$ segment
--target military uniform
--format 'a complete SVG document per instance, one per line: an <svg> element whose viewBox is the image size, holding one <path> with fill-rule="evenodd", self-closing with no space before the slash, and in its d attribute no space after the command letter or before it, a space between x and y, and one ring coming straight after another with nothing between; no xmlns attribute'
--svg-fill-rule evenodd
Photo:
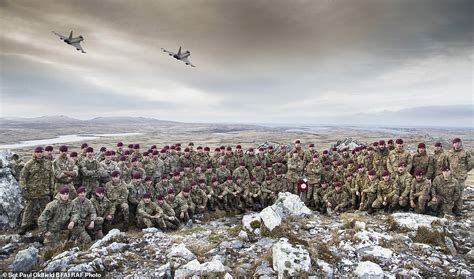
<svg viewBox="0 0 474 279"><path fill-rule="evenodd" d="M378 184L377 194L377 198L372 204L373 209L379 209L383 207L388 211L391 212L395 209L398 204L399 200L399 193L397 185L394 180L390 178L389 180L382 179Z"/></svg>
<svg viewBox="0 0 474 279"><path fill-rule="evenodd" d="M172 207L167 201L163 200L156 203L159 205L163 212L163 218L165 222L165 223L169 229L174 230L178 228L180 223L178 218L176 218L176 216L175 212Z"/></svg>
<svg viewBox="0 0 474 279"><path fill-rule="evenodd" d="M433 157L429 155L425 152L420 153L416 153L412 158L412 165L411 174L413 175L415 171L416 168L420 168L425 176L425 177L431 180L434 178L434 174L435 168L434 170L435 163Z"/></svg>
<svg viewBox="0 0 474 279"><path fill-rule="evenodd" d="M86 231L86 227L92 222L94 222L97 216L94 206L90 200L85 198L82 202L78 196L72 202L73 207L71 221L74 222L74 227L72 231L72 239L80 241L82 243L88 243L92 241L89 235Z"/></svg>
<svg viewBox="0 0 474 279"><path fill-rule="evenodd" d="M175 197L174 202L175 206L173 206L173 208L176 214L176 217L186 222L190 219L192 219L194 215L195 211L195 205L192 200L191 196L189 193L186 197L183 191L181 192ZM183 214L183 217L181 217L181 214Z"/></svg>
<svg viewBox="0 0 474 279"><path fill-rule="evenodd" d="M369 212L373 209L372 206L375 201L377 198L377 193L379 180L376 177L372 180L368 179L367 184L361 192L361 200L359 210L369 210Z"/></svg>
<svg viewBox="0 0 474 279"><path fill-rule="evenodd" d="M91 196L91 194L95 192L96 187L100 186L99 185L99 179L101 176L102 169L99 162L97 160L90 158L92 159L85 158L85 159L81 161L80 167L80 171L82 175L83 180L81 185L85 187L87 192L87 196Z"/></svg>
<svg viewBox="0 0 474 279"><path fill-rule="evenodd" d="M232 175L230 170L229 169L220 167L216 171L216 173L219 183L224 183L226 181L227 177Z"/></svg>
<svg viewBox="0 0 474 279"><path fill-rule="evenodd" d="M105 186L107 198L110 200L111 206L111 215L114 216L118 207L124 219L124 223L127 224L129 223L129 210L128 199L129 193L127 185L122 180L117 183L112 182L114 181L109 181Z"/></svg>
<svg viewBox="0 0 474 279"><path fill-rule="evenodd" d="M154 202L150 201L147 203L142 199L139 203L137 209L137 225L142 228L148 228L157 226L164 231L167 227L163 218L164 214L162 209Z"/></svg>
<svg viewBox="0 0 474 279"><path fill-rule="evenodd" d="M250 175L248 171L244 166L242 170L240 166L233 171L232 175L234 178L235 180L238 176L239 177L241 178L243 182L249 182L250 180Z"/></svg>
<svg viewBox="0 0 474 279"><path fill-rule="evenodd" d="M419 182L416 178L412 180L410 192L410 201L412 209L414 204L415 211L420 214L421 214L425 213L426 205L429 200L430 200L431 184L429 180L423 177L422 178Z"/></svg>
<svg viewBox="0 0 474 279"><path fill-rule="evenodd" d="M382 172L385 170L387 170L387 163L389 155L389 150L386 148L382 148L384 149L380 149L376 152L375 152L373 160L373 167L379 176L381 176Z"/></svg>
<svg viewBox="0 0 474 279"><path fill-rule="evenodd" d="M112 204L109 199L105 196L101 199L95 195L90 200L92 203L96 212L96 218L94 222L94 232L97 237L100 238L102 237L104 231L108 231L110 227L112 220L107 220L106 216L110 215L113 216L112 209Z"/></svg>
<svg viewBox="0 0 474 279"><path fill-rule="evenodd" d="M190 193L192 200L195 205L196 214L197 213L203 213L205 210L207 205L208 199L208 197L205 191L199 187L197 187L193 186L191 191Z"/></svg>
<svg viewBox="0 0 474 279"><path fill-rule="evenodd" d="M132 183L128 184L128 197L129 211L132 218L136 218L136 213L137 207L141 199L146 192L145 187L141 182L137 183L134 183L132 179Z"/></svg>
<svg viewBox="0 0 474 279"><path fill-rule="evenodd" d="M326 199L330 206L330 208L339 213L346 211L349 206L350 202L350 199L348 194L341 188L339 190L335 190L331 192L330 193L327 197Z"/></svg>
<svg viewBox="0 0 474 279"><path fill-rule="evenodd" d="M38 219L38 225L40 232L44 234L49 231L50 235L45 237L44 244L54 246L60 241L61 237L61 232L67 230L67 227L70 221L73 208L72 201L68 200L62 201L59 196L51 202L47 204L45 208L42 212Z"/></svg>
<svg viewBox="0 0 474 279"><path fill-rule="evenodd" d="M411 170L412 164L411 154L404 150L399 151L395 149L390 152L389 157L387 161L387 170L391 173L395 173L399 162L405 162L406 164L406 170Z"/></svg>
<svg viewBox="0 0 474 279"><path fill-rule="evenodd" d="M257 183L261 184L262 183L265 181L266 174L265 170L261 167L257 167L251 170L252 175L251 176L256 179Z"/></svg>
<svg viewBox="0 0 474 279"><path fill-rule="evenodd" d="M400 195L399 200L399 206L403 208L406 208L409 204L409 196L411 188L411 183L413 178L408 172L404 171L403 173L397 172L395 179L395 182L399 190Z"/></svg>
<svg viewBox="0 0 474 279"><path fill-rule="evenodd" d="M21 173L20 180L20 186L23 197L26 201L25 207L23 213L21 225L22 228L27 229L33 227L36 222L38 217L51 199L53 193L54 181L54 175L51 161L41 158L34 157L26 163Z"/></svg>
<svg viewBox="0 0 474 279"><path fill-rule="evenodd" d="M442 168L449 165L448 158L447 154L442 149L438 151L434 151L433 160L434 158L434 175L433 179L437 176L441 174L442 174Z"/></svg>
<svg viewBox="0 0 474 279"><path fill-rule="evenodd" d="M53 170L55 178L55 187L54 194L56 194L60 187L64 185L69 188L69 199L73 200L76 196L76 190L73 183L74 178L78 175L78 168L75 163L72 159L68 158L66 154L64 154L53 161Z"/></svg>
<svg viewBox="0 0 474 279"><path fill-rule="evenodd" d="M261 185L259 185L256 181L252 181L245 189L242 197L245 202L245 204L247 208L251 208L254 210L258 210L262 209L264 205L264 201L262 198L262 194Z"/></svg>
<svg viewBox="0 0 474 279"><path fill-rule="evenodd" d="M452 215L456 200L461 196L460 189L458 180L451 174L447 179L441 174L434 179L431 189L431 193L432 199L428 204L434 212L438 212L442 215Z"/></svg>
<svg viewBox="0 0 474 279"><path fill-rule="evenodd" d="M114 170L118 170L117 162L108 159L104 159L104 160L100 162L100 164L103 170L103 172L100 180L101 180L102 183L106 183L111 180L111 174Z"/></svg>
<svg viewBox="0 0 474 279"><path fill-rule="evenodd" d="M294 156L295 153L292 153L292 157L289 159L288 164L288 168L287 177L289 182L293 187L292 191L293 193L297 193L296 184L297 186L298 180L302 178L304 170L305 164L303 160L298 156Z"/></svg>

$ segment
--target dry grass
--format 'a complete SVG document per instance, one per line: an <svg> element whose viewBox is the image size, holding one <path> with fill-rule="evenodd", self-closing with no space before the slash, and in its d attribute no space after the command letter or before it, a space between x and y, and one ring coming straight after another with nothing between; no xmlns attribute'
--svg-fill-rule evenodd
<svg viewBox="0 0 474 279"><path fill-rule="evenodd" d="M439 246L446 252L449 251L446 246L444 239L444 234L440 232L437 230L429 228L424 226L420 226L417 230L415 236L411 239L415 242L430 244L432 245Z"/></svg>

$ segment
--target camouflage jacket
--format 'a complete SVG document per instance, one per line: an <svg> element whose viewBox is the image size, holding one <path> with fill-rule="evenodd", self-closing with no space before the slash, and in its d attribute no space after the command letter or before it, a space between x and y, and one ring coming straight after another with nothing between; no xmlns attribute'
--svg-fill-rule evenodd
<svg viewBox="0 0 474 279"><path fill-rule="evenodd" d="M467 175L470 170L472 170L473 166L471 155L469 152L464 150L465 149L456 150L453 148L448 151L448 159L452 173L457 180L462 184L467 179Z"/></svg>
<svg viewBox="0 0 474 279"><path fill-rule="evenodd" d="M123 181L121 180L117 185L113 184L113 181L111 181L107 182L105 186L106 190L106 195L107 197L112 203L117 204L127 203L129 194L127 184Z"/></svg>
<svg viewBox="0 0 474 279"><path fill-rule="evenodd" d="M68 156L62 157L61 156L59 157L53 161L53 169L55 178L57 183L66 184L68 184L72 182L74 178L78 175L78 168L73 160L67 157ZM67 171L71 171L75 173L75 175L73 176L67 176L64 172Z"/></svg>
<svg viewBox="0 0 474 279"><path fill-rule="evenodd" d="M383 201L386 197L388 199L396 195L398 196L399 195L397 186L394 180L390 179L387 181L382 180L378 183L377 198L379 201Z"/></svg>
<svg viewBox="0 0 474 279"><path fill-rule="evenodd" d="M254 168L251 173L252 173L252 177L254 177L256 179L257 183L263 183L265 179L266 175L265 169L261 168L260 169Z"/></svg>
<svg viewBox="0 0 474 279"><path fill-rule="evenodd" d="M434 180L431 189L431 196L441 200L448 203L453 203L459 198L461 194L458 180L451 174L446 180L443 175L438 175Z"/></svg>
<svg viewBox="0 0 474 279"><path fill-rule="evenodd" d="M145 187L142 182L136 185L132 183L131 183L127 185L128 191L128 200L129 204L136 205L138 205L140 201L145 193Z"/></svg>
<svg viewBox="0 0 474 279"><path fill-rule="evenodd" d="M175 211L174 211L172 206L166 201L163 201L163 202L160 206L163 212L163 214L169 217L175 216Z"/></svg>
<svg viewBox="0 0 474 279"><path fill-rule="evenodd" d="M54 191L54 175L53 171L52 162L48 160L42 159L33 158L27 162L21 172L20 181L20 185L22 192L23 197L26 199L33 199L46 197L51 195Z"/></svg>
<svg viewBox="0 0 474 279"><path fill-rule="evenodd" d="M434 176L433 178L441 174L442 174L442 167L445 166L449 166L448 157L446 153L442 150L438 151L435 151L433 156L434 162Z"/></svg>
<svg viewBox="0 0 474 279"><path fill-rule="evenodd" d="M138 205L137 208L137 215L140 217L145 218L149 218L153 216L156 216L163 217L163 211L161 207L159 206L154 202L150 201L149 203L145 203L144 200L141 200Z"/></svg>
<svg viewBox="0 0 474 279"><path fill-rule="evenodd" d="M76 224L83 224L87 221L94 221L97 217L94 205L92 203L89 199L85 198L82 202L80 201L79 197L78 197L71 201L73 206L71 221L72 221Z"/></svg>
<svg viewBox="0 0 474 279"><path fill-rule="evenodd" d="M412 159L410 153L406 152L408 151L403 150L400 152L395 149L396 150L392 150L389 154L389 157L387 161L387 170L391 173L392 173L396 172L399 162L405 162L406 164L406 168L407 170L411 170Z"/></svg>
<svg viewBox="0 0 474 279"><path fill-rule="evenodd" d="M429 180L424 178L420 181L419 180L418 182L416 178L412 180L410 192L410 199L413 200L416 198L420 197L422 195L426 195L424 196L430 195L431 189L431 184Z"/></svg>
<svg viewBox="0 0 474 279"><path fill-rule="evenodd" d="M56 199L49 203L43 211L38 219L38 226L41 232L46 232L48 231L53 232L57 232L61 230L66 228L66 227L70 221L73 208L72 201L68 200L63 202L58 196Z"/></svg>
<svg viewBox="0 0 474 279"><path fill-rule="evenodd" d="M401 174L397 172L396 174L395 181L396 184L398 188L400 195L400 197L408 197L410 193L411 188L411 184L413 177L406 171Z"/></svg>
<svg viewBox="0 0 474 279"><path fill-rule="evenodd" d="M95 196L94 194L93 196L90 200L92 203L95 209L97 217L103 217L105 218L108 214L113 215L111 207L112 205L109 199L106 199L108 198L104 196L102 199L97 198L96 194Z"/></svg>
<svg viewBox="0 0 474 279"><path fill-rule="evenodd" d="M412 156L412 165L411 174L413 175L416 169L417 168L421 168L423 171L424 176L431 180L432 179L434 178L434 167L435 163L433 157L425 153L423 154L418 153Z"/></svg>

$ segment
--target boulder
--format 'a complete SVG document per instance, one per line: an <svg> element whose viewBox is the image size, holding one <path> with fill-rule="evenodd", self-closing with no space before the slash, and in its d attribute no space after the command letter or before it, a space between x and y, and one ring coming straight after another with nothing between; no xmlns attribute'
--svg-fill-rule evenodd
<svg viewBox="0 0 474 279"><path fill-rule="evenodd" d="M297 277L306 277L308 272L311 267L311 259L308 251L301 245L295 245L290 244L286 238L280 238L280 240L272 247L273 268L278 274L278 278Z"/></svg>
<svg viewBox="0 0 474 279"><path fill-rule="evenodd" d="M177 257L178 257L188 260L186 261L190 261L196 259L196 257L191 251L186 248L185 244L181 243L181 244L173 246L170 251L167 255L168 258Z"/></svg>
<svg viewBox="0 0 474 279"><path fill-rule="evenodd" d="M72 249L64 252L54 257L48 262L45 265L44 271L47 272L51 272L60 271L72 262L76 257L76 253L79 252L79 249L80 248L76 247Z"/></svg>
<svg viewBox="0 0 474 279"><path fill-rule="evenodd" d="M9 266L10 270L13 272L30 272L35 264L37 263L38 259L38 249L34 247L30 247L28 248L20 251L16 254L14 262Z"/></svg>
<svg viewBox="0 0 474 279"><path fill-rule="evenodd" d="M112 230L108 232L106 236L105 236L101 239L95 242L90 248L90 250L98 249L104 246L108 243L120 237L126 236L124 235L126 234L122 232L121 233L119 229L112 229Z"/></svg>
<svg viewBox="0 0 474 279"><path fill-rule="evenodd" d="M224 272L226 271L225 267L220 260L215 260L201 264L197 259L195 259L182 266L175 271L175 278L189 278L195 276L206 276L215 277L215 278L224 276Z"/></svg>
<svg viewBox="0 0 474 279"><path fill-rule="evenodd" d="M409 230L416 231L419 227L424 226L430 228L433 226L433 222L440 224L442 224L442 219L432 216L423 214L409 213L395 213L390 215L396 223L397 226L408 229Z"/></svg>
<svg viewBox="0 0 474 279"><path fill-rule="evenodd" d="M362 261L364 262L359 262L354 272L354 276L355 274L358 278L365 279L383 279L384 277L384 273L380 266L378 264L368 261Z"/></svg>
<svg viewBox="0 0 474 279"><path fill-rule="evenodd" d="M362 257L366 257L368 256L373 257L377 259L382 262L384 262L392 258L393 254L393 253L390 249L384 248L380 246L367 246L369 247L364 247L360 249L357 251L361 258Z"/></svg>
<svg viewBox="0 0 474 279"><path fill-rule="evenodd" d="M0 153L0 230L4 230L10 228L15 228L17 225L20 213L22 209L22 197L19 184L18 183L11 173L10 169L8 166L8 162L7 158L13 154L8 151L2 150Z"/></svg>

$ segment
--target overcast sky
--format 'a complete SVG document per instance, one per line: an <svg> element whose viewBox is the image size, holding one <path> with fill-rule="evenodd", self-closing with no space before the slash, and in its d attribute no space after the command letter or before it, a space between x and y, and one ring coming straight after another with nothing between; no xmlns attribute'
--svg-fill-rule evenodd
<svg viewBox="0 0 474 279"><path fill-rule="evenodd" d="M471 117L473 104L473 1L449 0L324 0L300 1L174 0L98 1L0 0L0 64L1 116L29 117L60 114L83 119L99 116L142 116L168 120L202 122L253 122L317 124L324 119L338 118L342 115L373 114L417 108L438 108L447 117L461 106ZM52 34L52 30L67 35L72 30L85 38L83 54L62 42ZM175 50L180 46L191 51L190 60L198 67L192 68L165 55L160 48ZM471 126L472 122L464 116L462 126Z"/></svg>

